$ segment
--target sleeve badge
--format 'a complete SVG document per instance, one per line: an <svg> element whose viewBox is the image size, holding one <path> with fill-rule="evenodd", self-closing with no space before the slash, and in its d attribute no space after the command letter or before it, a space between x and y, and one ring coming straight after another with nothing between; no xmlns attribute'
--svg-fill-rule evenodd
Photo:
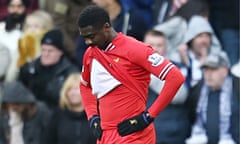
<svg viewBox="0 0 240 144"><path fill-rule="evenodd" d="M152 66L156 67L157 66L161 64L162 62L163 64L164 58L164 57L157 53L154 53L150 55L149 54L148 61L152 63Z"/></svg>

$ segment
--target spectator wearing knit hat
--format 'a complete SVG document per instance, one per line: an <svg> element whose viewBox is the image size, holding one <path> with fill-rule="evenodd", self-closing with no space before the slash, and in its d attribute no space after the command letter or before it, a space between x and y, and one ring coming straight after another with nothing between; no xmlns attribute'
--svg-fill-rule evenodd
<svg viewBox="0 0 240 144"><path fill-rule="evenodd" d="M65 57L64 52L63 42L64 38L62 34L59 30L55 29L51 30L44 35L41 41L41 56L32 62L26 64L20 69L19 80L23 82L34 94L38 100L45 102L48 106L53 107L58 105L60 89L61 89L63 83L67 76L73 72L77 72L79 70Z"/></svg>
<svg viewBox="0 0 240 144"><path fill-rule="evenodd" d="M56 46L54 47L60 50L60 51L64 51L63 44L63 36L61 32L62 31L60 31L56 29L52 30L45 34L41 41L42 46L43 45L45 44L47 45L51 45Z"/></svg>

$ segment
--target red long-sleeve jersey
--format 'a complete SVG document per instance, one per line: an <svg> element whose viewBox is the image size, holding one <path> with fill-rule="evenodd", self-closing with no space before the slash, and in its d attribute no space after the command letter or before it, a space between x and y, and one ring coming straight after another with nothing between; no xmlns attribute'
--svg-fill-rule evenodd
<svg viewBox="0 0 240 144"><path fill-rule="evenodd" d="M150 73L151 73L157 76L162 80L166 80L164 86L157 99L148 110L148 111L152 117L156 117L172 99L181 85L184 81L184 78L180 71L170 62L162 56L157 53L149 46L132 38L119 33L115 39L108 46L104 52L95 47L89 47L85 53L83 61L82 79L80 85L80 90L84 107L89 119L94 115L100 115L101 121L102 129L111 129L115 128L119 122L123 120L139 114L146 109L146 105L148 93L148 87L150 79ZM96 104L98 99L98 105Z"/></svg>

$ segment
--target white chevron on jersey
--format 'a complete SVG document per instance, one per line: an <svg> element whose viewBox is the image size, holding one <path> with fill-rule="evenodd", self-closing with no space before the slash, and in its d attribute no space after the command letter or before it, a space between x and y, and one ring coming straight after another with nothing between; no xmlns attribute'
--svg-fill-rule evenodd
<svg viewBox="0 0 240 144"><path fill-rule="evenodd" d="M92 60L91 75L91 81L92 93L98 97L96 98L100 98L106 94L117 86L121 84L118 80L113 77L96 59L94 59Z"/></svg>

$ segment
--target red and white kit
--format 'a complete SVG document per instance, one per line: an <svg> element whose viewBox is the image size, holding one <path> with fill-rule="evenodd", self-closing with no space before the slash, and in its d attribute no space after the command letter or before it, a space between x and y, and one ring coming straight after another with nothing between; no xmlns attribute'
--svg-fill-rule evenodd
<svg viewBox="0 0 240 144"><path fill-rule="evenodd" d="M146 105L148 93L148 87L150 80L150 75L151 73L157 76L162 80L166 80L165 84L157 99L148 110L149 114L153 117L156 117L171 100L177 91L184 78L179 70L172 63L156 52L149 46L132 38L119 33L116 38L109 44L107 48L103 51L95 47L89 47L85 53L83 61L82 79L81 81L80 88L83 104L87 113L88 118L90 118L94 115L100 115L101 121L101 126L103 130L103 136L101 142L106 141L112 141L105 135L110 135L110 130L113 135L117 135L117 127L118 123L124 120L137 115L146 110ZM134 137L143 136L145 140L143 140L139 143L152 140L151 144L155 139L155 135L152 123L149 127L140 132L126 136L126 139L134 139ZM96 103L98 98L98 104Z"/></svg>

